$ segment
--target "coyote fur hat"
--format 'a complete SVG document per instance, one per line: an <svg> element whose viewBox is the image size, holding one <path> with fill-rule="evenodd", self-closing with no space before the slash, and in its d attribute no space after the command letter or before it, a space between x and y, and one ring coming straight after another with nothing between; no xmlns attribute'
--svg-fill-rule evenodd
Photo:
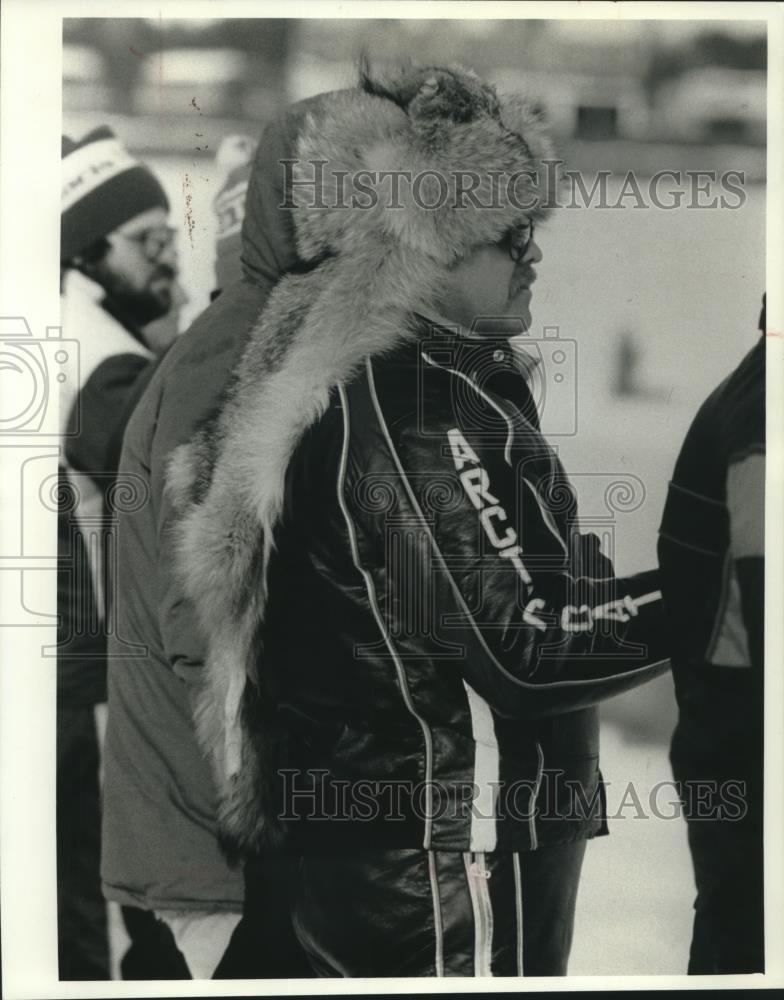
<svg viewBox="0 0 784 1000"><path fill-rule="evenodd" d="M263 721L264 668L260 642L266 598L266 571L281 510L286 469L299 439L326 409L332 388L350 379L367 356L389 351L414 334L412 312L433 309L449 267L477 247L498 241L511 226L545 213L543 183L552 149L539 118L520 97L502 97L472 73L455 67L407 68L381 79L363 69L357 88L332 94L303 122L293 163L287 160L298 252L310 269L283 277L270 295L218 412L191 442L173 452L166 487L178 512L177 557L185 591L195 607L207 646L204 682L196 715L198 737L213 763L221 797L219 821L224 843L235 852L276 843L280 835L269 790L274 768ZM390 192L390 172L403 172L397 193Z"/></svg>

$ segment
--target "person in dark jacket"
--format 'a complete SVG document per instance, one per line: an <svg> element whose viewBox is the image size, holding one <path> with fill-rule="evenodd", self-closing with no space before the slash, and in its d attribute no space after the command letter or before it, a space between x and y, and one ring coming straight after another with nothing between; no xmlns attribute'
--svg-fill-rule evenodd
<svg viewBox="0 0 784 1000"><path fill-rule="evenodd" d="M177 565L207 644L205 684L198 701L199 732L220 780L223 837L240 853L259 849L300 855L292 909L297 935L320 976L552 975L565 973L585 840L604 831L596 703L665 671L657 575L617 580L593 537L579 534L573 494L557 457L541 435L530 392L509 342L485 335L501 321L472 324L473 316L517 317L517 328L528 327L533 266L541 257L531 226L543 216L542 168L552 149L540 123L520 99L499 99L492 88L460 69L427 68L380 80L365 73L358 89L334 95L303 124L291 170L297 245L310 271L281 278L252 334L219 412L171 459L166 490L176 509ZM384 186L392 171L421 181L394 196ZM517 190L492 184L503 176L517 178ZM454 204L469 181L474 198Z"/></svg>
<svg viewBox="0 0 784 1000"><path fill-rule="evenodd" d="M225 178L213 202L213 207L218 223L216 239L215 272L215 287L211 293L211 300L219 295L221 290L235 284L242 276L242 232L249 179L253 167L256 145L247 135L232 135L224 138L216 155L216 166L225 173Z"/></svg>
<svg viewBox="0 0 784 1000"><path fill-rule="evenodd" d="M103 728L106 697L106 641L114 612L109 599L111 513L106 504L112 496L123 431L130 413L154 367L154 353L144 338L143 326L168 312L176 266L171 230L167 227L168 201L160 183L147 168L134 160L108 128L100 127L78 142L62 137L63 188L61 226L62 324L67 336L79 339L79 381L63 384L60 402L64 437L59 473L61 499L58 522L57 790L57 832L59 966L61 979L108 979L110 972L106 914L99 881L99 745L96 725Z"/></svg>
<svg viewBox="0 0 784 1000"><path fill-rule="evenodd" d="M280 863L264 868L252 857L246 863L258 874L246 899L242 869L230 865L221 851L216 828L217 800L212 776L195 738L191 707L205 653L193 611L172 568L172 511L162 490L170 454L215 407L275 281L298 265L289 211L279 209L285 197L277 159L290 155L299 123L309 107L307 102L268 126L251 164L236 163L215 203L221 221L217 248L217 297L173 346L160 365L127 426L118 479L145 500L118 515L117 632L110 638L109 713L106 739L102 871L103 891L109 899L144 912L150 925L150 940L176 943L171 961L152 964L163 947L125 958L124 978L248 978L310 975L310 968L290 930L285 875Z"/></svg>
<svg viewBox="0 0 784 1000"><path fill-rule="evenodd" d="M675 466L660 529L659 558L679 717L671 747L671 764L682 793L697 890L693 933L688 969L690 975L764 972L763 791L764 711L765 339L763 335L735 370L714 391L702 405L687 434ZM759 328L765 331L764 305Z"/></svg>

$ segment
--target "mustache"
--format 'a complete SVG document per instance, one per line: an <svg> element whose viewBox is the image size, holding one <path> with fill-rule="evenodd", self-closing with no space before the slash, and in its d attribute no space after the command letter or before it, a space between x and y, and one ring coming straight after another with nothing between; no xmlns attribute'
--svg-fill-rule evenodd
<svg viewBox="0 0 784 1000"><path fill-rule="evenodd" d="M511 285L513 295L518 293L522 289L529 287L536 279L537 275L535 269L529 264L523 264L514 270Z"/></svg>
<svg viewBox="0 0 784 1000"><path fill-rule="evenodd" d="M169 265L167 264L159 264L149 279L150 284L160 279L174 280L177 276L177 270Z"/></svg>

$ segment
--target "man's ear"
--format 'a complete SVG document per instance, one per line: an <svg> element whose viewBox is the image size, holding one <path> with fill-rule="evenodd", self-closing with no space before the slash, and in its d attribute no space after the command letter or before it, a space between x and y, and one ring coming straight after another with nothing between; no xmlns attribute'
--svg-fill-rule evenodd
<svg viewBox="0 0 784 1000"><path fill-rule="evenodd" d="M101 283L99 275L99 269L100 259L96 260L82 254L73 256L68 265L91 280Z"/></svg>
<svg viewBox="0 0 784 1000"><path fill-rule="evenodd" d="M73 261L75 266L80 270L84 271L92 268L103 260L109 251L110 245L106 238L102 238L85 248L81 253L74 255Z"/></svg>
<svg viewBox="0 0 784 1000"><path fill-rule="evenodd" d="M92 278L95 270L94 263L84 256L80 254L75 256L72 260L72 264L73 268L88 277Z"/></svg>

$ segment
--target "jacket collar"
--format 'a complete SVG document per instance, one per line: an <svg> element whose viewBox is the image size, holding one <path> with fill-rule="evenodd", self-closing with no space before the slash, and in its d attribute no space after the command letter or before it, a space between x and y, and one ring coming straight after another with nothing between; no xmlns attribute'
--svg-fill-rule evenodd
<svg viewBox="0 0 784 1000"><path fill-rule="evenodd" d="M465 342L471 353L475 350L477 358L490 354L500 369L515 372L529 382L535 370L541 363L541 359L526 351L524 344L524 338L518 335L511 336L502 332L478 335L469 331L459 323L449 320L432 310L428 310L427 315L420 313L416 314L431 333L460 337Z"/></svg>
<svg viewBox="0 0 784 1000"><path fill-rule="evenodd" d="M103 287L97 282L88 277L76 268L70 270L65 274L63 294L73 298L82 299L85 304L90 303L103 310L138 342L143 349L147 350L142 331L138 325L128 319L107 296Z"/></svg>
<svg viewBox="0 0 784 1000"><path fill-rule="evenodd" d="M470 333L459 325L431 313L428 317L418 314L420 320L422 353L426 353L422 341L427 341L428 361L435 361L439 351L439 339L450 349L444 363L438 365L458 372L467 377L479 388L489 390L511 403L532 427L538 430L540 425L536 403L531 390L532 373L540 362L519 345L519 337L511 339L507 336L489 334L481 336Z"/></svg>

